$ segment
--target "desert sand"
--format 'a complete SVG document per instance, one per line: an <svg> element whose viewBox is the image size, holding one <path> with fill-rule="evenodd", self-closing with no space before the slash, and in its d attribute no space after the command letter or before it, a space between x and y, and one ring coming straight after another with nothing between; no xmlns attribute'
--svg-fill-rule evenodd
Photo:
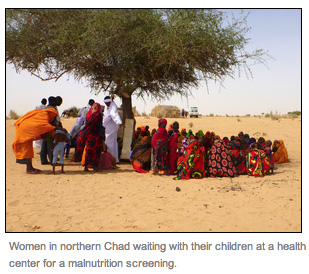
<svg viewBox="0 0 309 274"><path fill-rule="evenodd" d="M56 166L56 175L50 175L51 167L40 165L39 150L35 148L34 167L41 169L43 174L30 175L25 173L25 165L16 164L14 154L11 145L15 135L14 120L6 120L6 232L13 232L301 232L301 118L272 120L265 117L200 117L196 118L167 119L169 124L177 120L180 124L180 128L190 129L189 123L193 122L192 129L195 133L198 129L213 131L221 137L235 135L242 131L256 138L262 136L267 140L283 139L288 151L290 163L277 164L273 175L257 178L244 175L233 178L207 178L176 181L170 176L157 176L150 174L140 174L134 171L130 163L122 161L116 170L107 170L97 173L91 172L85 173L79 163L70 162L74 150L71 150L71 158L65 160L65 174L60 174L60 168ZM136 117L137 125L149 125L151 129L157 127L157 117ZM70 118L62 120L64 128L70 131L76 119ZM177 186L181 191L176 191Z"/></svg>

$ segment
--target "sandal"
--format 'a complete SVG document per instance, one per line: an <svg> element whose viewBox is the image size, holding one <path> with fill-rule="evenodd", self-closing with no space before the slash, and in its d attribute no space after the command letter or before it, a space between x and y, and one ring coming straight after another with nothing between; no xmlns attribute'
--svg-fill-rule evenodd
<svg viewBox="0 0 309 274"><path fill-rule="evenodd" d="M39 171L35 169L35 170L25 172L28 174L39 174Z"/></svg>

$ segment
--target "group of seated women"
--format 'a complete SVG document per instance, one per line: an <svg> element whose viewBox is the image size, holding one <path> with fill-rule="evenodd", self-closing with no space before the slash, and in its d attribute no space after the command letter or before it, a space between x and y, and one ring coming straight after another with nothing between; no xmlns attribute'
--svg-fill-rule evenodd
<svg viewBox="0 0 309 274"><path fill-rule="evenodd" d="M287 151L282 140L276 140L273 142L262 137L256 139L242 132L235 136L221 138L213 132L208 131L205 133L201 130L193 134L192 130L185 131L186 129L179 130L179 123L175 122L167 128L167 119L161 118L158 122L158 129L154 129L150 132L148 126L143 126L138 128L135 133L135 140L132 144L130 159L135 170L141 173L150 173L162 175L172 175L177 176L173 179L184 179L210 177L234 177L238 175L263 176L273 173L275 163L284 163L289 162Z"/></svg>

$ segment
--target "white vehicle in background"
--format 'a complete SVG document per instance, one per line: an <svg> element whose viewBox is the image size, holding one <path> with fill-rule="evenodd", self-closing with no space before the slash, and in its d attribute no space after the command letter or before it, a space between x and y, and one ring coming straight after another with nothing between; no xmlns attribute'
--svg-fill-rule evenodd
<svg viewBox="0 0 309 274"><path fill-rule="evenodd" d="M198 108L196 107L191 107L190 112L189 110L189 114L190 118L194 117L198 118L199 114L198 112Z"/></svg>

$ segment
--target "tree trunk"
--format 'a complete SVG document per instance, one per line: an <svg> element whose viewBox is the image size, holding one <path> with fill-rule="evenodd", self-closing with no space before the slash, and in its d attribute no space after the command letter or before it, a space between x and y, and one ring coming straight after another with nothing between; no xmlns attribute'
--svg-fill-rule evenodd
<svg viewBox="0 0 309 274"><path fill-rule="evenodd" d="M125 124L125 120L128 119L133 119L134 117L132 107L132 101L131 94L128 98L122 97L122 101L123 117L123 125Z"/></svg>

